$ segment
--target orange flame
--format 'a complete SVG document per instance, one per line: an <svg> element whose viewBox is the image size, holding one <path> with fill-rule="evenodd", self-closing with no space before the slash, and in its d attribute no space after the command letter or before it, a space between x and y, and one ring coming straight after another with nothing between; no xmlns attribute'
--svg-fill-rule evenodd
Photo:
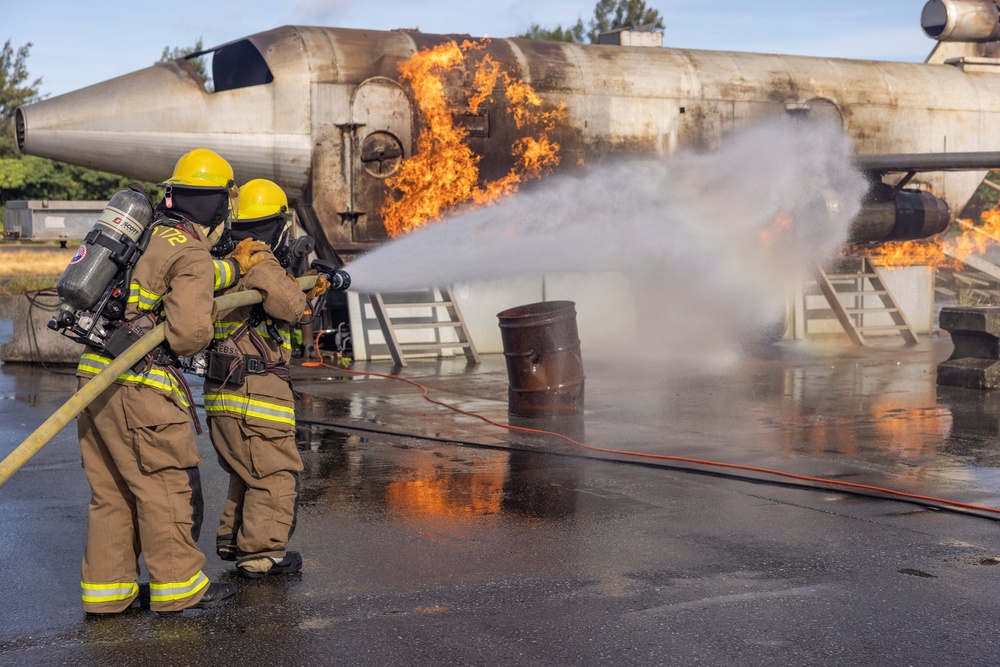
<svg viewBox="0 0 1000 667"><path fill-rule="evenodd" d="M400 66L401 78L409 84L426 124L418 137L416 153L401 163L396 174L387 180L387 185L396 191L386 200L381 212L389 236L396 237L429 222L440 220L446 211L461 204L470 208L485 205L515 191L523 180L538 177L559 163L559 145L548 136L565 116L564 104L544 112L541 100L531 87L501 69L500 65L486 53L475 64L468 59L470 52L483 50L488 42L447 43L417 53ZM481 158L466 143L469 131L455 124L454 113L456 102L446 97L446 79L458 77L471 78L458 112L476 115L485 103L493 100L498 84L507 100L507 108L517 128L526 132L511 148L515 163L510 172L497 180L480 184L478 164Z"/></svg>
<svg viewBox="0 0 1000 667"><path fill-rule="evenodd" d="M951 268L957 268L964 259L974 254L982 254L989 245L1000 240L1000 210L985 210L981 217L981 224L977 225L968 220L957 221L963 232L951 240L937 239L891 243L872 248L858 249L859 254L867 254L877 265L897 267L918 265Z"/></svg>
<svg viewBox="0 0 1000 667"><path fill-rule="evenodd" d="M770 248L777 242L777 238L782 235L791 231L793 226L793 220L791 215L787 213L778 213L769 225L762 227L757 230L758 239L762 248L766 249Z"/></svg>

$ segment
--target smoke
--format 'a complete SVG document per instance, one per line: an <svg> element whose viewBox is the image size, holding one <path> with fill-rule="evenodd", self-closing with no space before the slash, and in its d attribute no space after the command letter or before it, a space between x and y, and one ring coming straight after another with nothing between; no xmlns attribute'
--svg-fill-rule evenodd
<svg viewBox="0 0 1000 667"><path fill-rule="evenodd" d="M552 177L493 206L464 212L401 237L351 263L352 289L364 293L404 291L445 284L465 283L566 271L620 271L629 278L645 338L661 348L722 345L781 320L791 291L847 241L849 227L868 185L850 163L850 142L838 127L787 120L761 124L731 135L718 151L706 154L682 152L666 158L636 160L592 166L579 175Z"/></svg>

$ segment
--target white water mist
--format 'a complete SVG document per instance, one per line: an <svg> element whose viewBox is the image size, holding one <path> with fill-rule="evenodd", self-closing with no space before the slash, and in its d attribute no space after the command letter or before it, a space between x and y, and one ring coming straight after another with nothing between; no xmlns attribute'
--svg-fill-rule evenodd
<svg viewBox="0 0 1000 667"><path fill-rule="evenodd" d="M392 241L349 264L353 290L364 293L404 291L434 286L570 271L621 271L629 278L646 338L666 347L730 338L740 330L782 317L789 293L844 243L868 184L850 162L850 142L838 127L790 120L763 124L732 134L719 150L708 154L681 152L665 158L634 160L592 166L576 176L553 176L495 205L462 213Z"/></svg>

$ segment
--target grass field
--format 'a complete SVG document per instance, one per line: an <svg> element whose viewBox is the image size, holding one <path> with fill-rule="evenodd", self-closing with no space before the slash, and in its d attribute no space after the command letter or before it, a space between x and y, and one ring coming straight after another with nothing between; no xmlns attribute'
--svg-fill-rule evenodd
<svg viewBox="0 0 1000 667"><path fill-rule="evenodd" d="M0 294L15 294L55 287L59 277L76 251L77 245L61 249L57 244L22 244L16 243L0 243Z"/></svg>

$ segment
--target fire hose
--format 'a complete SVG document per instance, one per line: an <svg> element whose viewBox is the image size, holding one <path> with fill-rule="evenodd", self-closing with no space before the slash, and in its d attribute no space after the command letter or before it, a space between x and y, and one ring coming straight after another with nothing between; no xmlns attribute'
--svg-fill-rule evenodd
<svg viewBox="0 0 1000 667"><path fill-rule="evenodd" d="M162 322L144 335L81 388L0 463L0 485L4 484L10 477L118 378L164 340L164 326ZM219 296L214 299L219 311L255 304L262 301L261 293L253 289L241 292ZM311 289L317 280L315 275L297 278L303 291Z"/></svg>

